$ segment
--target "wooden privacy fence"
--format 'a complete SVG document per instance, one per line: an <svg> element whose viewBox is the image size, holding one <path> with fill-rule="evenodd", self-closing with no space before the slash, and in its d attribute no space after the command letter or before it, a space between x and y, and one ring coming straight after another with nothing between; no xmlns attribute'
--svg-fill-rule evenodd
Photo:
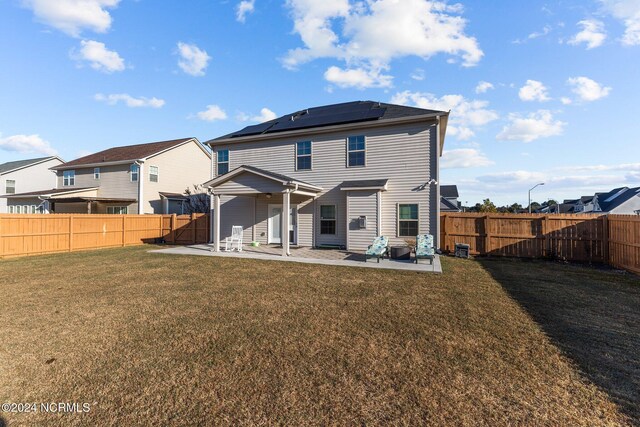
<svg viewBox="0 0 640 427"><path fill-rule="evenodd" d="M206 243L209 239L209 226L208 216L204 214L180 215L106 215L84 214L12 215L0 215L0 258L103 248L129 246L164 241L168 243L187 244Z"/></svg>
<svg viewBox="0 0 640 427"><path fill-rule="evenodd" d="M627 215L610 215L584 214L576 215L504 214L446 213L441 215L441 249L446 252L454 252L455 243L465 243L470 245L471 253L477 255L507 256L531 258L551 258L582 262L608 263L616 267L640 273L640 217Z"/></svg>

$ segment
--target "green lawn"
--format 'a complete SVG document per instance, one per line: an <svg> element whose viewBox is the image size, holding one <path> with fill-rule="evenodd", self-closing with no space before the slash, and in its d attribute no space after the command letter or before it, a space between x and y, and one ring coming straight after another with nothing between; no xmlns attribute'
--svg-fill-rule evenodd
<svg viewBox="0 0 640 427"><path fill-rule="evenodd" d="M615 370L620 357L628 357L630 374L639 373L637 357L623 349L594 363L607 365L600 371L590 368L587 348L603 351L604 343L589 344L604 329L615 335L619 313L603 311L565 334L562 321L590 310L587 290L576 291L578 285L606 294L601 299L631 307L624 315L631 324L617 347L638 345L640 295L637 277L545 262L479 261L443 259L443 275L208 257L171 256L147 253L149 246L0 261L0 402L68 402L91 403L90 412L82 414L26 414L0 413L0 424L15 425L239 425L415 424L444 425L621 425L640 422L632 385L623 378L603 380L597 376Z"/></svg>

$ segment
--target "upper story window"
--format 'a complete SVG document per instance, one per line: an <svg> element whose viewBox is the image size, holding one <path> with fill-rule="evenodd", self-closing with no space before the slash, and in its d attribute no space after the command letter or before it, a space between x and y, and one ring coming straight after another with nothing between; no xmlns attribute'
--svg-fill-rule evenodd
<svg viewBox="0 0 640 427"><path fill-rule="evenodd" d="M136 182L138 181L139 173L139 165L135 164L132 164L130 167L130 178L131 182Z"/></svg>
<svg viewBox="0 0 640 427"><path fill-rule="evenodd" d="M229 151L230 150L226 149L225 150L221 150L217 151L217 175L221 175L226 174L229 170Z"/></svg>
<svg viewBox="0 0 640 427"><path fill-rule="evenodd" d="M5 193L6 194L15 194L16 190L15 185L15 180L6 180Z"/></svg>
<svg viewBox="0 0 640 427"><path fill-rule="evenodd" d="M419 227L418 204L398 204L398 237L414 237L418 235Z"/></svg>
<svg viewBox="0 0 640 427"><path fill-rule="evenodd" d="M158 182L159 180L159 168L156 166L150 166L149 171L149 178L150 182Z"/></svg>
<svg viewBox="0 0 640 427"><path fill-rule="evenodd" d="M74 186L75 184L75 170L67 170L63 171L63 186Z"/></svg>
<svg viewBox="0 0 640 427"><path fill-rule="evenodd" d="M305 141L303 142L298 142L296 145L296 170L312 170L312 145L311 141Z"/></svg>
<svg viewBox="0 0 640 427"><path fill-rule="evenodd" d="M347 166L350 167L365 166L366 161L365 138L364 136L354 136L348 137L347 146Z"/></svg>
<svg viewBox="0 0 640 427"><path fill-rule="evenodd" d="M93 174L94 180L100 180L100 178L101 172L99 167L95 168L94 167Z"/></svg>

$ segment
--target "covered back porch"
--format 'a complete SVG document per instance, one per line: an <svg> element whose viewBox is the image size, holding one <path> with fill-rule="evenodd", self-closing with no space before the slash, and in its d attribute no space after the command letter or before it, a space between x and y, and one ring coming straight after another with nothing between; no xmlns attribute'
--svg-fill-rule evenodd
<svg viewBox="0 0 640 427"><path fill-rule="evenodd" d="M213 252L220 252L225 237L230 236L232 226L242 226L245 249L252 240L267 245L278 245L281 256L290 256L292 246L304 243L313 247L313 219L314 201L322 191L321 187L272 172L250 166L243 165L204 184L210 189L211 207Z"/></svg>

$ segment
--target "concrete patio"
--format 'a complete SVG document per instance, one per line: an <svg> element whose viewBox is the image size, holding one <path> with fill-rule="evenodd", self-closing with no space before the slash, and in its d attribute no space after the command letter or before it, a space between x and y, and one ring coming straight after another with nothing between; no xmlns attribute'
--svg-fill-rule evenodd
<svg viewBox="0 0 640 427"><path fill-rule="evenodd" d="M275 245L265 245L257 247L245 246L242 252L233 251L229 252L212 252L212 245L201 244L195 245L178 247L149 251L154 253L174 255L212 256L222 257L267 260L351 267L375 268L430 273L442 273L440 258L437 254L432 265L426 260L421 260L417 265L413 260L395 260L384 259L378 263L374 258L365 263L364 253L357 253L334 249L317 249L306 247L291 247L291 257L282 257L282 247Z"/></svg>

